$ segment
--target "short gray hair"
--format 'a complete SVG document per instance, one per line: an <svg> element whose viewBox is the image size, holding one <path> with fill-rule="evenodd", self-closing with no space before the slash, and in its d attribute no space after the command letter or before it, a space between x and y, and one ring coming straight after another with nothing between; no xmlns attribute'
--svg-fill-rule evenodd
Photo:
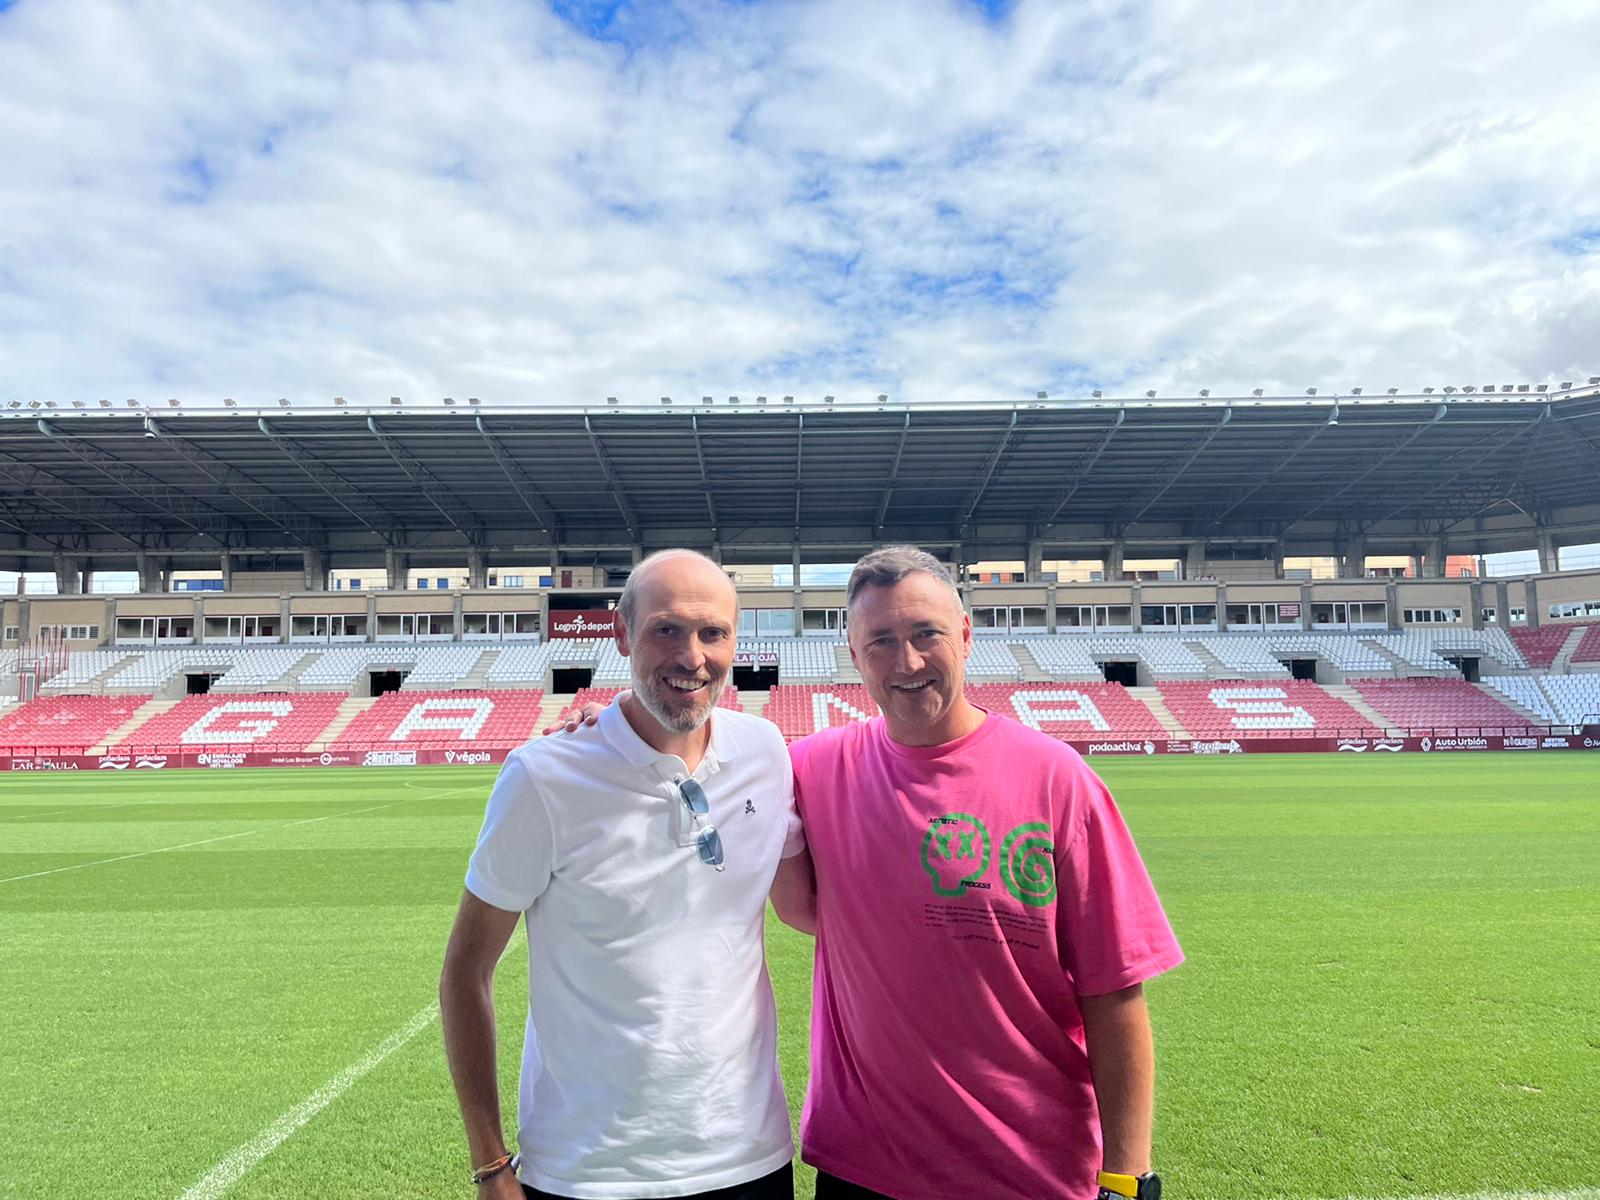
<svg viewBox="0 0 1600 1200"><path fill-rule="evenodd" d="M902 545L882 548L869 552L856 563L848 581L846 604L847 610L852 607L859 594L868 587L891 587L910 574L920 572L931 575L947 587L957 604L961 604L960 594L945 565L932 555L914 546Z"/></svg>
<svg viewBox="0 0 1600 1200"><path fill-rule="evenodd" d="M617 611L625 629L631 634L638 604L639 580L645 568L660 559L671 556L687 556L700 559L713 567L720 573L724 573L723 568L708 556L698 551L685 548L668 548L651 553L633 567L625 583L617 603ZM733 588L735 597L735 619L736 625L739 606L737 589L729 578L729 585Z"/></svg>

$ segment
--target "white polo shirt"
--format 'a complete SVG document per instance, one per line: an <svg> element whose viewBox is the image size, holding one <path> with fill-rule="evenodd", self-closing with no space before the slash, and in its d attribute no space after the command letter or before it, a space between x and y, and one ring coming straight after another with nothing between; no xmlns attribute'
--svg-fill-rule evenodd
<svg viewBox="0 0 1600 1200"><path fill-rule="evenodd" d="M699 861L694 826L674 784L690 776L682 759L652 750L613 703L592 727L531 742L512 752L493 790L465 884L476 897L497 908L526 913L530 1003L519 1094L520 1179L542 1190L577 1197L671 1197L718 1189L757 1179L781 1167L793 1154L787 1106L777 1064L775 1005L764 958L764 910L779 859L803 849L788 752L774 725L738 711L715 711L708 751L692 776L703 786L726 852L725 871Z"/></svg>

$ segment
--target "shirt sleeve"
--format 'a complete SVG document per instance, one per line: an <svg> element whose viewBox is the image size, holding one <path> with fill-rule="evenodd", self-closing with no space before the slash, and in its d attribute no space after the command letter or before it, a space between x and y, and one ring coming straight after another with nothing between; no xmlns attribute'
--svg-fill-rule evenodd
<svg viewBox="0 0 1600 1200"><path fill-rule="evenodd" d="M1169 970L1183 961L1183 955L1128 829L1107 788L1086 766L1074 786L1084 803L1067 807L1078 812L1077 826L1058 865L1058 876L1065 884L1060 892L1057 924L1063 962L1069 966L1079 995L1103 995L1126 988Z"/></svg>
<svg viewBox="0 0 1600 1200"><path fill-rule="evenodd" d="M477 898L494 907L511 912L527 911L547 888L553 869L555 849L553 827L543 796L533 784L519 754L507 759L489 797L485 818L466 874L466 888Z"/></svg>

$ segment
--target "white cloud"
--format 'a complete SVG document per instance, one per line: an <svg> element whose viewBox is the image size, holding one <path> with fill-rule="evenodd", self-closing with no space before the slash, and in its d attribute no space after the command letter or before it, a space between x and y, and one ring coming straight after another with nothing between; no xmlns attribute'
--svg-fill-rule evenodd
<svg viewBox="0 0 1600 1200"><path fill-rule="evenodd" d="M599 37L547 10L519 3L225 6L24 0L0 17L0 399L477 396L494 403L763 392L1014 399L1102 386L1120 392L1416 386L1586 377L1594 371L1600 295L1600 85L1589 58L1600 37L1600 10L1586 4L1375 4L1250 6L1021 3L998 23L958 1L642 5Z"/></svg>

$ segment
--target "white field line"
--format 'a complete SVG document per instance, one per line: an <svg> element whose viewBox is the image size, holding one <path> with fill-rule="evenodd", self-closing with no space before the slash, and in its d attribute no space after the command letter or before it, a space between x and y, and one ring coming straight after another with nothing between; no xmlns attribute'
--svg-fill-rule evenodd
<svg viewBox="0 0 1600 1200"><path fill-rule="evenodd" d="M41 877L117 862L190 848L277 830L285 829L378 810L462 791L480 789L456 788L421 796L416 796L357 809L276 824L195 841L138 852L0 879L1 884Z"/></svg>
<svg viewBox="0 0 1600 1200"><path fill-rule="evenodd" d="M1466 1194L1436 1194L1387 1197L1381 1200L1600 1200L1600 1188L1584 1188L1544 1192L1520 1191L1495 1191ZM1336 1200L1379 1200L1379 1198L1352 1195L1338 1198Z"/></svg>
<svg viewBox="0 0 1600 1200"><path fill-rule="evenodd" d="M363 1077L431 1024L439 1014L439 1004L436 1000L423 1008L367 1055L341 1072L267 1126L254 1138L230 1152L182 1195L181 1200L217 1200L250 1170ZM521 943L514 932L497 961L502 962Z"/></svg>
<svg viewBox="0 0 1600 1200"><path fill-rule="evenodd" d="M254 1138L231 1151L183 1194L182 1200L217 1200L251 1169L362 1078L431 1024L439 1014L439 1004L435 1000L420 1010L364 1057L346 1068L269 1124Z"/></svg>

